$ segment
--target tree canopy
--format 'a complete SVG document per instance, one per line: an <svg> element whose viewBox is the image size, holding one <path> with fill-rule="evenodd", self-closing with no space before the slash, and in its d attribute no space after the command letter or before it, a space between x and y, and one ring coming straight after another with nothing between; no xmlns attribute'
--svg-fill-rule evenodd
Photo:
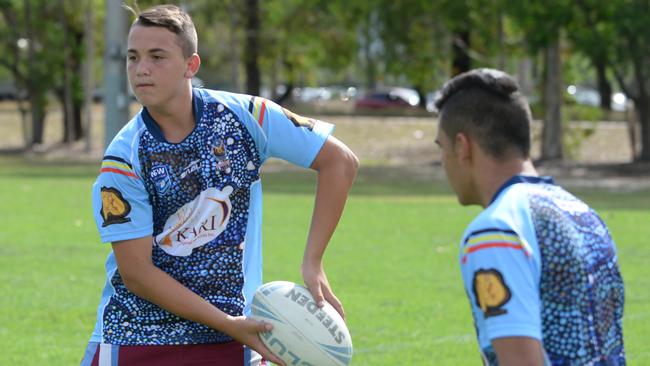
<svg viewBox="0 0 650 366"><path fill-rule="evenodd" d="M562 72L578 57L587 60L591 72L567 74L572 80L597 85L603 109L609 108L613 88L621 89L634 103L641 129L637 158L650 161L650 34L646 28L650 21L650 3L644 0L580 1L563 0L518 2L474 0L460 2L448 0L428 1L418 0L398 1L378 0L358 1L336 0L194 0L178 2L193 16L199 36L199 49L203 62L199 76L208 87L255 94L265 92L280 102L287 101L294 87L329 85L355 86L370 89L380 86L406 86L417 90L424 106L425 95L436 91L445 80L457 73L474 67L494 67L521 76L520 60L531 60L533 75L523 75L536 81L533 93L542 95L549 82L557 82L557 93L563 93ZM84 28L83 11L79 11L79 5L93 5L97 25L104 25L103 2L98 0L0 0L0 72L26 96L21 106L30 116L31 144L40 142L48 98L60 102L66 113L66 141L78 140L85 133L78 119L84 94L92 91L83 90L80 75L85 56L85 37L95 37L94 80L101 80L103 45L102 33L97 26L91 35ZM549 75L544 73L550 66L543 58L557 43L560 68ZM160 2L150 0L141 0L136 4L142 9Z"/></svg>

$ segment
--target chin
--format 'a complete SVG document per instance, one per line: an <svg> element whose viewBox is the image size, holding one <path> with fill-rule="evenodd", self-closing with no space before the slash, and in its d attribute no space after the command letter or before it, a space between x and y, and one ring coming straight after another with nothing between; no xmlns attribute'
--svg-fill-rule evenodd
<svg viewBox="0 0 650 366"><path fill-rule="evenodd" d="M457 196L457 200L461 206L467 206L472 204L473 203L469 202L460 196Z"/></svg>
<svg viewBox="0 0 650 366"><path fill-rule="evenodd" d="M460 205L465 206L475 205L479 204L481 204L467 195L459 194L461 193L456 192L457 199Z"/></svg>
<svg viewBox="0 0 650 366"><path fill-rule="evenodd" d="M135 95L136 100L145 107L150 107L156 104L154 98L149 97L145 96L141 96Z"/></svg>

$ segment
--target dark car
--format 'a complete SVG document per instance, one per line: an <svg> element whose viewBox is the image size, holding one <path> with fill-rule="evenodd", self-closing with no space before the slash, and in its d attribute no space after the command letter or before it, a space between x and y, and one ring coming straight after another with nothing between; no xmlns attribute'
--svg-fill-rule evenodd
<svg viewBox="0 0 650 366"><path fill-rule="evenodd" d="M355 108L363 110L400 109L410 109L418 106L419 100L419 96L414 90L406 88L389 88L391 89L373 91L356 100L355 103Z"/></svg>

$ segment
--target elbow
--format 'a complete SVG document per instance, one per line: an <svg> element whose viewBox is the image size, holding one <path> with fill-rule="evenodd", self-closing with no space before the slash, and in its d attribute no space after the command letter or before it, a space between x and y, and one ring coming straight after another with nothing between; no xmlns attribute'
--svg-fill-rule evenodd
<svg viewBox="0 0 650 366"><path fill-rule="evenodd" d="M355 154L350 150L348 149L344 156L343 170L343 174L346 180L351 186L354 181L356 177L360 164L359 160Z"/></svg>
<svg viewBox="0 0 650 366"><path fill-rule="evenodd" d="M124 284L128 291L132 293L142 297L141 294L145 287L143 278L142 274L136 273L139 271L120 271L120 276Z"/></svg>

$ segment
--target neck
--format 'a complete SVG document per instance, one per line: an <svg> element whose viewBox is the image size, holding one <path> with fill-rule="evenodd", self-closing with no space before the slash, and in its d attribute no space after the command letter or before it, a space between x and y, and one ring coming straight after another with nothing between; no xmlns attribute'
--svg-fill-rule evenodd
<svg viewBox="0 0 650 366"><path fill-rule="evenodd" d="M196 124L193 112L192 95L191 85L185 90L181 94L174 97L169 101L159 106L148 106L147 110L151 116L158 124L166 140L172 143L178 143L185 139L193 130Z"/></svg>
<svg viewBox="0 0 650 366"><path fill-rule="evenodd" d="M513 158L505 161L497 161L487 156L485 161L477 165L477 181L480 205L485 208L489 205L497 191L511 178L516 175L539 176L530 159Z"/></svg>

